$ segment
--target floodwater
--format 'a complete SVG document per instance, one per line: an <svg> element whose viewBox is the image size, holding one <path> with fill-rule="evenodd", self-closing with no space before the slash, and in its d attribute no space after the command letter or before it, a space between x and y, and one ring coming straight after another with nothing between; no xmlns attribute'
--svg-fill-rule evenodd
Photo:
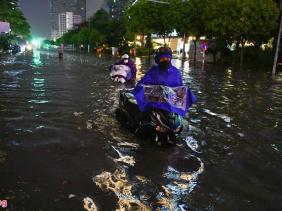
<svg viewBox="0 0 282 211"><path fill-rule="evenodd" d="M173 147L164 147L147 140L139 140L115 120L114 112L118 102L118 92L125 86L111 81L107 67L115 61L113 57L66 53L64 61L59 61L55 52L35 51L31 53L0 56L0 173L0 200L7 199L11 210L73 210L116 210L282 210L282 73L272 78L269 71L255 70L238 70L229 66L195 65L187 62L183 63L178 59L173 60L174 65L180 68L185 84L191 88L197 97L197 103L191 107L185 122L185 128L182 134L183 140ZM153 62L145 58L135 58L138 69L138 80Z"/></svg>

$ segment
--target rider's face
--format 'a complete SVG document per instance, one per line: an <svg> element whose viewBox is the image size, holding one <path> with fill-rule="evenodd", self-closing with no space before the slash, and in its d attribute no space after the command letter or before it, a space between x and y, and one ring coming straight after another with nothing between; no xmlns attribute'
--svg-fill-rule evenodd
<svg viewBox="0 0 282 211"><path fill-rule="evenodd" d="M165 58L160 58L159 67L160 65L161 69L166 71L167 70L168 70L170 63L170 58L163 57Z"/></svg>
<svg viewBox="0 0 282 211"><path fill-rule="evenodd" d="M128 63L128 59L123 59L123 61L126 65Z"/></svg>

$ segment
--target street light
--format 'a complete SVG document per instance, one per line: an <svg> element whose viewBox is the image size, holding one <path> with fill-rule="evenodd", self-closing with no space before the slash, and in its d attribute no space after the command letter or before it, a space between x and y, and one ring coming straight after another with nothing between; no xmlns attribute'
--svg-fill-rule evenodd
<svg viewBox="0 0 282 211"><path fill-rule="evenodd" d="M146 0L149 1L157 3L166 4L170 4L170 3L166 1L154 0ZM133 2L132 5L136 4L139 0L137 0Z"/></svg>
<svg viewBox="0 0 282 211"><path fill-rule="evenodd" d="M280 23L278 35L276 47L274 60L272 72L272 75L275 75L276 71L278 58L279 52L280 42L281 38L282 24L282 13L281 15L282 7L282 0L280 0Z"/></svg>
<svg viewBox="0 0 282 211"><path fill-rule="evenodd" d="M33 39L31 42L34 48L40 48L41 44L41 40L39 39Z"/></svg>
<svg viewBox="0 0 282 211"><path fill-rule="evenodd" d="M171 3L167 2L156 0L146 0L149 1L157 3L165 4L169 4Z"/></svg>

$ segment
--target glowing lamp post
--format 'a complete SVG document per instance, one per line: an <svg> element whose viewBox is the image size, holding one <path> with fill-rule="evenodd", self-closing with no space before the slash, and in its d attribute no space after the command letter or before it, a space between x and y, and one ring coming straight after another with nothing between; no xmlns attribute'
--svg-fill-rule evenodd
<svg viewBox="0 0 282 211"><path fill-rule="evenodd" d="M31 43L34 49L35 48L40 48L41 46L41 40L37 39L33 39L31 42Z"/></svg>

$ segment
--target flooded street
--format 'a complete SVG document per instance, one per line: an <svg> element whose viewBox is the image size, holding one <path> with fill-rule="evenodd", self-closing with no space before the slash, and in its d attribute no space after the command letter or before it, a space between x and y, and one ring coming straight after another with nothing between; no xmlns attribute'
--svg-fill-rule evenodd
<svg viewBox="0 0 282 211"><path fill-rule="evenodd" d="M190 109L185 122L185 128L182 134L183 140L173 147L163 147L147 140L139 140L115 120L115 109L118 104L118 94L124 85L114 83L109 76L108 66L114 62L114 58L106 56L99 57L86 55L67 53L63 61L59 61L56 52L34 51L33 53L0 56L0 200L7 199L9 210L96 210L96 206L100 210L281 210L282 202L282 73L272 78L268 72L260 70L251 70L239 71L231 67L195 66L186 62L182 65L180 60L173 60L173 64L180 68L185 84L191 88L197 97L197 102ZM138 69L138 80L150 66L148 58L135 58Z"/></svg>

